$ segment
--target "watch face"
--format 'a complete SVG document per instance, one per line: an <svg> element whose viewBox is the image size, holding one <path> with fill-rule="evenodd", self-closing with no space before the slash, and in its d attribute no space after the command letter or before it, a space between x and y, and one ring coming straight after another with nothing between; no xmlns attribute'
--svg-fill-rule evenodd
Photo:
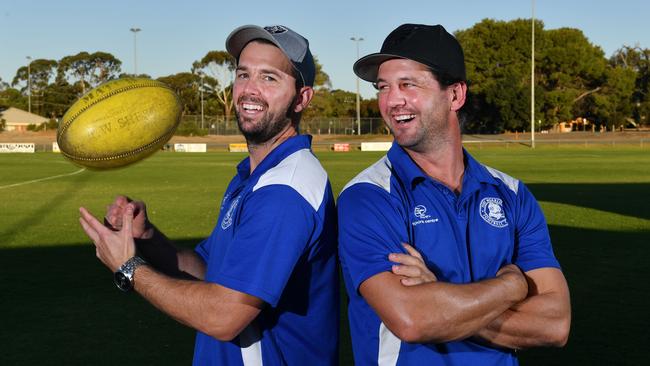
<svg viewBox="0 0 650 366"><path fill-rule="evenodd" d="M131 289L132 285L131 281L130 281L126 275L121 272L116 272L114 276L114 281L116 285L120 290L124 291L128 291Z"/></svg>

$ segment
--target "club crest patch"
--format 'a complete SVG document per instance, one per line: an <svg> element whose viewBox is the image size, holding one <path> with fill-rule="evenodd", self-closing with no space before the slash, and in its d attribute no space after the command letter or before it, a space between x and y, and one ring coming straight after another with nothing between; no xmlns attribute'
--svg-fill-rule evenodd
<svg viewBox="0 0 650 366"><path fill-rule="evenodd" d="M236 208L240 199L238 195L232 202L221 223L221 227L224 231L225 230L232 225L233 219L233 215Z"/></svg>
<svg viewBox="0 0 650 366"><path fill-rule="evenodd" d="M486 197L481 200L480 207L480 214L484 221L493 226L498 228L502 228L508 226L508 224L503 207L503 203L501 199L493 197Z"/></svg>

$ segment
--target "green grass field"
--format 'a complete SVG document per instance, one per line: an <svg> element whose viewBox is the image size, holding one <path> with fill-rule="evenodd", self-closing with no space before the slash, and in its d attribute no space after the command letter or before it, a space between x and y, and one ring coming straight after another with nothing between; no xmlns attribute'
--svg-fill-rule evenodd
<svg viewBox="0 0 650 366"><path fill-rule="evenodd" d="M147 202L151 219L170 237L190 247L209 234L215 222L218 203L238 161L246 155L225 153L187 154L161 152L146 161L125 169L107 172L86 172L22 185L17 183L75 172L79 169L52 153L0 154L0 310L2 318L0 336L0 365L50 364L55 365L190 365L195 332L179 325L156 310L136 295L120 293L112 283L112 276L95 257L94 249L79 227L77 207L84 205L100 217L115 194L122 193ZM648 281L650 274L650 152L640 147L541 147L535 150L516 147L469 148L480 161L524 181L539 200L548 220L555 249L571 288L573 311L572 333L565 349L535 349L521 352L521 364L526 365L647 365L646 344L650 336ZM382 155L378 153L346 153L318 152L337 194L347 181ZM346 320L342 320L341 365L352 365Z"/></svg>

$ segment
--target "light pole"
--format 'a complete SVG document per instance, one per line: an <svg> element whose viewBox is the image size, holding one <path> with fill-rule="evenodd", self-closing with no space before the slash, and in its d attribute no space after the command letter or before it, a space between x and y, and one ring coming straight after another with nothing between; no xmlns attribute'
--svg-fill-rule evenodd
<svg viewBox="0 0 650 366"><path fill-rule="evenodd" d="M357 126L357 130L359 136L361 134L360 119L360 105L359 82L359 78L357 75L356 80L356 106ZM351 37L350 40L354 41L356 44L356 51L357 61L359 58L359 42L363 41L365 39L361 37Z"/></svg>
<svg viewBox="0 0 650 366"><path fill-rule="evenodd" d="M201 112L201 127L203 130L204 124L204 101L203 97L204 81L204 73L201 72L199 75L200 75L200 81L201 79L200 88L200 94Z"/></svg>
<svg viewBox="0 0 650 366"><path fill-rule="evenodd" d="M534 124L535 118L535 96L534 92L535 86L534 72L535 68L535 25L534 4L534 0L531 0L532 4L532 17L531 24L532 28L531 39L531 146L534 150L535 146L535 128Z"/></svg>
<svg viewBox="0 0 650 366"><path fill-rule="evenodd" d="M139 28L130 28L130 31L133 32L134 36L134 76L136 76L138 75L137 68L137 42L136 38L137 32L139 32L142 30Z"/></svg>
<svg viewBox="0 0 650 366"><path fill-rule="evenodd" d="M32 60L31 56L26 56L26 57L28 61L28 112L31 113L31 60Z"/></svg>

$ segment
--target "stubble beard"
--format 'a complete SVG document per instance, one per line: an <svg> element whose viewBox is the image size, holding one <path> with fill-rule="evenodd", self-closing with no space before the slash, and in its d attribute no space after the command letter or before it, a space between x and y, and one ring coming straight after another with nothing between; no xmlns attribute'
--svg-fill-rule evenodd
<svg viewBox="0 0 650 366"><path fill-rule="evenodd" d="M448 135L447 122L448 116L443 113L435 113L435 111L430 111L432 112L419 114L417 125L409 131L405 131L401 133L396 134L393 128L389 127L398 144L402 147L420 153L425 153L443 149L448 141ZM411 131L414 129L414 133Z"/></svg>
<svg viewBox="0 0 650 366"><path fill-rule="evenodd" d="M265 111L261 119L256 122L254 120L241 115L236 108L235 112L239 129L249 145L261 145L271 140L292 123L290 108L294 101L281 110L275 113L270 112L268 105L263 99L247 96L243 96L238 99L237 106L242 102L248 102L257 103L263 105Z"/></svg>

